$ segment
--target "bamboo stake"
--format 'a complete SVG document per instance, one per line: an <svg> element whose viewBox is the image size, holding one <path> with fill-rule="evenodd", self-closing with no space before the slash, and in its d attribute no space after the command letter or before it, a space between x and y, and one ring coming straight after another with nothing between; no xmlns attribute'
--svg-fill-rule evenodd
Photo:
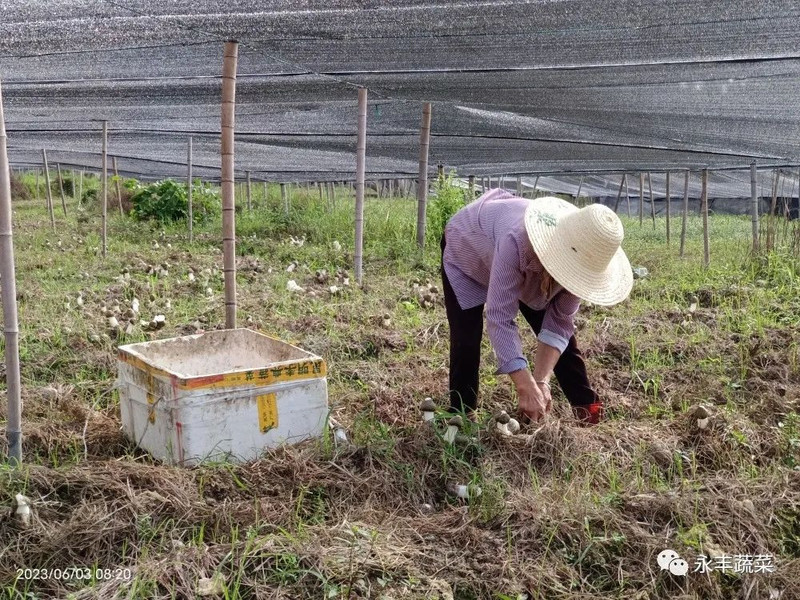
<svg viewBox="0 0 800 600"><path fill-rule="evenodd" d="M223 203L223 243L226 329L236 328L237 312L236 296L235 229L235 190L234 151L235 99L238 53L238 41L229 41L225 43L223 60L221 121L221 179Z"/></svg>
<svg viewBox="0 0 800 600"><path fill-rule="evenodd" d="M517 176L516 183L516 187L517 187L516 191L517 197L522 197L522 180L521 176Z"/></svg>
<svg viewBox="0 0 800 600"><path fill-rule="evenodd" d="M427 183L427 174L430 139L431 117L431 104L426 102L423 106L423 114L420 135L419 168L417 194L418 209L417 220L417 246L421 251L424 247L426 227Z"/></svg>
<svg viewBox="0 0 800 600"><path fill-rule="evenodd" d="M328 188L329 198L332 208L335 209L336 205L336 199L334 183L332 182L328 182L327 186Z"/></svg>
<svg viewBox="0 0 800 600"><path fill-rule="evenodd" d="M767 233L766 248L768 252L774 249L776 228L775 218L776 218L777 199L780 174L780 170L774 170L774 177L772 193L772 199L770 211L767 228Z"/></svg>
<svg viewBox="0 0 800 600"><path fill-rule="evenodd" d="M107 121L103 121L102 136L102 193L101 197L102 203L102 255L104 258L107 254L107 207L108 185L107 176L108 178L107 151Z"/></svg>
<svg viewBox="0 0 800 600"><path fill-rule="evenodd" d="M475 176L471 174L468 178L468 184L470 202L475 196Z"/></svg>
<svg viewBox="0 0 800 600"><path fill-rule="evenodd" d="M119 175L116 156L112 156L112 168L114 172L115 184L116 192L120 214L122 217L124 214L121 197L121 183Z"/></svg>
<svg viewBox="0 0 800 600"><path fill-rule="evenodd" d="M670 243L670 208L671 204L670 191L670 178L671 174L668 170L666 173L666 239L668 246Z"/></svg>
<svg viewBox="0 0 800 600"><path fill-rule="evenodd" d="M362 284L363 238L364 190L366 147L367 101L367 88L359 88L358 93L358 122L356 168L356 193L355 216L355 243L354 264L355 277L358 284Z"/></svg>
<svg viewBox="0 0 800 600"><path fill-rule="evenodd" d="M644 209L643 202L644 173L640 172L639 177L639 212L640 228L643 224L643 213Z"/></svg>
<svg viewBox="0 0 800 600"><path fill-rule="evenodd" d="M55 224L53 203L49 170L47 159L46 150L42 149L45 176L46 194L49 214L53 231L55 231Z"/></svg>
<svg viewBox="0 0 800 600"><path fill-rule="evenodd" d="M533 188L532 193L532 198L536 198L538 183L540 175L537 175L535 179Z"/></svg>
<svg viewBox="0 0 800 600"><path fill-rule="evenodd" d="M4 332L4 347L6 371L7 420L6 431L9 464L20 465L22 461L22 441L21 418L22 408L19 351L19 334L12 222L10 176L7 149L7 139L3 109L2 92L0 89L0 278L2 282L2 296Z"/></svg>
<svg viewBox="0 0 800 600"><path fill-rule="evenodd" d="M584 176L582 175L580 180L578 189L575 197L575 201L576 205L578 204L578 200L580 196L580 193L582 189L582 185L584 180Z"/></svg>
<svg viewBox="0 0 800 600"><path fill-rule="evenodd" d="M760 248L759 231L759 203L757 195L757 176L756 163L752 162L750 167L751 181L752 222L753 248L753 252L758 252Z"/></svg>
<svg viewBox="0 0 800 600"><path fill-rule="evenodd" d="M624 177L625 184L625 188L627 205L627 215L630 219L631 215L631 206L629 190L629 186L626 175Z"/></svg>
<svg viewBox="0 0 800 600"><path fill-rule="evenodd" d="M62 174L60 166L60 163L57 163L57 172L59 184L61 201L62 203L62 208L65 218L67 215L65 196L63 182Z"/></svg>
<svg viewBox="0 0 800 600"><path fill-rule="evenodd" d="M656 226L654 197L653 195L651 179L651 173L647 171L647 176L649 192L649 196L651 207L651 213L654 231Z"/></svg>
<svg viewBox="0 0 800 600"><path fill-rule="evenodd" d="M319 195L319 202L322 207L323 204L323 184L319 181L317 184ZM328 212L330 212L330 207L329 205L325 208L327 208Z"/></svg>
<svg viewBox="0 0 800 600"><path fill-rule="evenodd" d="M685 173L685 177L683 201L682 220L682 224L680 242L680 256L684 257L685 242L687 226L688 212L689 190L689 173L688 169Z"/></svg>
<svg viewBox="0 0 800 600"><path fill-rule="evenodd" d="M37 205L40 200L40 183L39 170L37 167L36 172L36 197Z"/></svg>
<svg viewBox="0 0 800 600"><path fill-rule="evenodd" d="M621 196L625 182L626 178L626 174L623 174L619 188L614 208L614 212L616 213L621 199Z"/></svg>
<svg viewBox="0 0 800 600"><path fill-rule="evenodd" d="M193 200L192 196L193 188L192 174L193 166L193 140L191 136L188 138L187 157L187 192L188 214L188 239L191 244L193 241Z"/></svg>
<svg viewBox="0 0 800 600"><path fill-rule="evenodd" d="M246 170L246 188L247 206L248 212L252 212L251 184L251 172Z"/></svg>
<svg viewBox="0 0 800 600"><path fill-rule="evenodd" d="M776 216L777 212L777 200L779 183L781 174L779 170L775 170L774 182L773 189L770 216Z"/></svg>
<svg viewBox="0 0 800 600"><path fill-rule="evenodd" d="M83 170L80 170L79 172L78 205L79 209L80 208L82 204L82 197L83 175Z"/></svg>
<svg viewBox="0 0 800 600"><path fill-rule="evenodd" d="M286 186L286 184L282 182L280 185L280 189L281 197L284 213L284 215L288 217L289 213L289 204Z"/></svg>
<svg viewBox="0 0 800 600"><path fill-rule="evenodd" d="M708 224L708 169L703 169L702 180L702 202L701 200L703 215L703 226L704 248L704 267L708 267L710 263L709 233Z"/></svg>

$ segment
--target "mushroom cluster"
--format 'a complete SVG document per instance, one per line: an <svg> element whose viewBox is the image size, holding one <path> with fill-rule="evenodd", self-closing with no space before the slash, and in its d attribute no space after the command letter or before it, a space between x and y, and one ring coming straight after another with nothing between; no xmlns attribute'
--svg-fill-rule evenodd
<svg viewBox="0 0 800 600"><path fill-rule="evenodd" d="M415 299L422 308L429 309L433 308L439 301L439 296L440 292L439 288L432 284L430 279L425 279L424 284L420 279L416 278L410 282L410 288L412 293L412 297L404 296L400 300L405 301Z"/></svg>
<svg viewBox="0 0 800 600"><path fill-rule="evenodd" d="M498 433L503 436L509 436L517 434L520 429L520 425L517 420L509 416L505 410L500 410L494 415L494 419L496 426L495 428Z"/></svg>

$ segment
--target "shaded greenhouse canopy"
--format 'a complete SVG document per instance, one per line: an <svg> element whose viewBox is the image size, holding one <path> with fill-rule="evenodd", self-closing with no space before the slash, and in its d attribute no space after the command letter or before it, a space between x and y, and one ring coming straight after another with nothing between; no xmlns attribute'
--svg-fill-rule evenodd
<svg viewBox="0 0 800 600"><path fill-rule="evenodd" d="M11 165L36 167L43 147L53 162L75 169L99 169L102 120L109 121L109 149L123 173L149 178L184 176L187 139L193 136L196 177L219 179L220 91L223 41L239 40L236 122L236 176L250 171L255 180L286 181L353 180L355 171L357 87L369 87L366 178L416 177L422 102L434 103L429 158L432 171L440 163L464 176L543 174L541 188L565 186L571 173L586 174L585 194L599 195L609 185L616 196L621 173L653 172L654 189L664 190L655 173L710 168L721 177L748 179L753 160L763 169L800 165L800 115L794 100L800 96L800 2L672 1L654 3L584 0L557 2L287 1L174 2L89 0L44 2L0 0L0 77L4 85ZM682 175L675 177L675 190L682 189ZM771 173L761 172L768 190Z"/></svg>

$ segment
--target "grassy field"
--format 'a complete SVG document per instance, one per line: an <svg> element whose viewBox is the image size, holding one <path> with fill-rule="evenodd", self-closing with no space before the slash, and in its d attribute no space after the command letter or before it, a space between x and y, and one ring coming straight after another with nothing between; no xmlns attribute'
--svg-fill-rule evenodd
<svg viewBox="0 0 800 600"><path fill-rule="evenodd" d="M739 217L711 216L711 268L702 268L701 220L690 216L685 259L678 258L679 219L674 219L672 244L665 244L664 224L625 219L625 248L634 266L648 267L651 276L637 281L629 300L615 308L581 307L577 333L593 382L607 406L608 421L589 429L575 424L556 385L554 415L515 438L497 438L488 419L494 410L516 405L508 377L494 375L494 358L485 340L479 420L466 431L472 439L449 447L441 438L443 413L435 431L421 422L417 405L427 395L446 406L448 333L441 299L424 309L411 291L414 279L440 286L438 245L432 238L423 257L414 248L415 201L371 199L366 206L364 283L332 294L313 277L316 269L352 269L352 200L343 188L332 211L319 201L316 190L294 189L290 217L282 216L278 188L256 186L253 213L243 210L237 216L239 323L321 354L327 362L331 412L347 429L353 446L336 448L330 437L274 451L247 465L211 464L187 470L159 465L127 441L120 430L115 345L220 328L223 323L221 223L195 227L195 242L188 244L185 227L141 224L110 210L109 256L101 257L97 210L79 211L70 198L65 219L56 199L56 232L52 231L43 200L15 200L14 219L20 313L25 465L17 470L0 465L0 580L4 598L195 598L210 587L219 598L546 599L800 599L800 276L797 258L786 251L751 257L750 222ZM127 307L134 296L141 300L142 320L164 313L167 325L155 334L137 327L121 340L109 335L101 304ZM773 555L772 573L691 572L699 555ZM107 568L86 579L36 578L17 569ZM686 578L660 570L655 557L667 547L677 551L691 566ZM11 514L16 492L32 498L33 522L25 529ZM447 493L448 483L479 484L483 494L464 501ZM713 412L709 428L700 430L689 408L702 402ZM536 341L531 331L522 329L525 350L532 356ZM316 294L287 292L289 278ZM777 232L786 241L797 231L780 223ZM307 238L302 248L288 243L289 235ZM0 422L5 422L5 397L0 400Z"/></svg>

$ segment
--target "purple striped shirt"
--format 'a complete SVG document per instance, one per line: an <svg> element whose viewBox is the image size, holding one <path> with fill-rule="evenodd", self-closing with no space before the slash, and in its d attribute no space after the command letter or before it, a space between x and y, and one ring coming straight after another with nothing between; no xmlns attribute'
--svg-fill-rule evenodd
<svg viewBox="0 0 800 600"><path fill-rule="evenodd" d="M574 318L581 300L555 283L550 298L540 292L541 275L544 269L533 249L524 226L524 213L530 201L516 197L500 188L488 192L456 213L445 227L446 244L443 257L443 266L460 306L464 310L485 304L488 334L498 362L498 373L509 373L529 366L524 356L516 322L520 301L535 310L545 310L542 328L538 336L539 341L556 348L563 353L574 330Z"/></svg>

